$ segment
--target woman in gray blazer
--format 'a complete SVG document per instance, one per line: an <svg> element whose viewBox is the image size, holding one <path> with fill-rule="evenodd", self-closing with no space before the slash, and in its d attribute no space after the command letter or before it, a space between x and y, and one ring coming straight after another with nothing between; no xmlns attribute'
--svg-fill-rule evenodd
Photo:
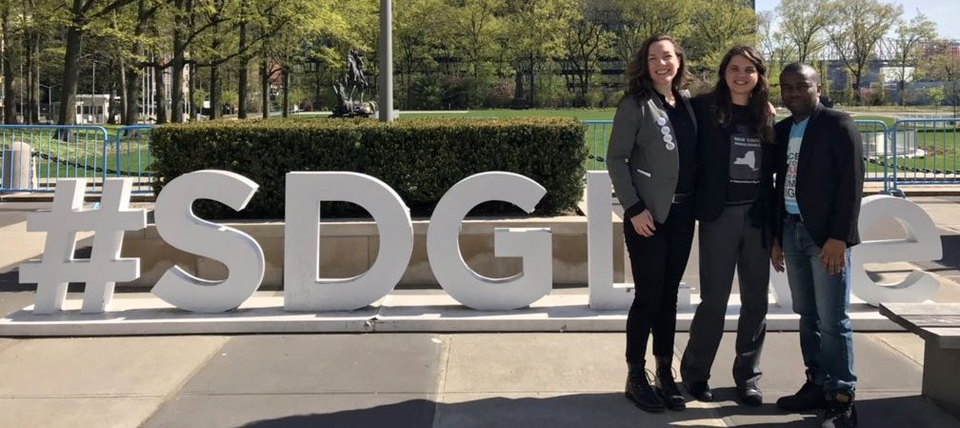
<svg viewBox="0 0 960 428"><path fill-rule="evenodd" d="M628 88L616 111L607 154L608 168L616 194L624 210L624 232L635 283L635 298L628 315L626 356L628 371L625 395L641 409L660 413L666 408L684 410L685 401L673 378L671 366L674 344L678 286L688 260L694 232L694 211L692 197L696 182L696 123L687 92L682 89L687 80L684 52L668 35L657 35L646 40L627 70ZM655 379L648 379L645 368L646 345L651 332L653 337L653 354L656 358Z"/></svg>

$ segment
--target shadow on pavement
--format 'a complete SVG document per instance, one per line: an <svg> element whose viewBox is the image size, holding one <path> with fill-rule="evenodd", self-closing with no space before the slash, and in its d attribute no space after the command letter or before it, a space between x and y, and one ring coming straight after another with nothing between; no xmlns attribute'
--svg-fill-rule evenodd
<svg viewBox="0 0 960 428"><path fill-rule="evenodd" d="M685 412L647 413L635 408L619 394L602 394L582 394L543 398L525 398L513 399L498 397L448 404L425 400L411 400L395 404L324 414L301 415L251 422L238 428L337 427L368 427L379 426L402 427L552 427L560 428L602 427L715 427L722 417L727 426L748 427L819 427L819 414L812 413L788 415L771 403L755 408L744 407L728 401L719 402L720 408L688 408ZM859 427L960 427L960 423L927 400L919 396L858 400Z"/></svg>

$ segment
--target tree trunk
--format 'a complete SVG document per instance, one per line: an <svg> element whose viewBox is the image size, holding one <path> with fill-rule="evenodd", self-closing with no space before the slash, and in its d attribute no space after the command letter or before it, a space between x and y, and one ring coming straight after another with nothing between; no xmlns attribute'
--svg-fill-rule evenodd
<svg viewBox="0 0 960 428"><path fill-rule="evenodd" d="M125 92L124 124L130 126L139 123L140 108L138 108L140 93L140 86L137 81L142 81L144 75L149 75L149 68L140 69L136 64L129 64L126 68L126 73L129 77L124 84L125 88ZM153 14L152 12L148 13L146 0L138 0L137 24L134 33L135 37L144 35L147 30L147 25ZM141 56L145 53L139 37L137 37L137 41L134 45L133 51ZM146 99L142 106L145 117L149 109ZM145 95L150 93L150 87L144 87L142 91Z"/></svg>
<svg viewBox="0 0 960 428"><path fill-rule="evenodd" d="M854 81L852 86L853 88L855 100L857 105L862 105L862 99L860 91L861 80L861 76L858 74L854 74Z"/></svg>
<svg viewBox="0 0 960 428"><path fill-rule="evenodd" d="M71 26L68 28L66 34L64 72L62 82L61 103L59 109L59 119L58 123L61 125L71 125L76 124L76 109L75 100L78 82L81 49L84 30L82 29L83 23L75 19ZM79 1L74 1L74 16L79 15Z"/></svg>
<svg viewBox="0 0 960 428"><path fill-rule="evenodd" d="M263 59L260 66L261 88L261 108L262 118L266 119L269 118L270 110L269 83L269 69L267 60Z"/></svg>
<svg viewBox="0 0 960 428"><path fill-rule="evenodd" d="M321 96L322 74L321 69L320 62L316 62L316 72L315 76L316 78L315 87L315 91L312 109L315 112L321 103Z"/></svg>
<svg viewBox="0 0 960 428"><path fill-rule="evenodd" d="M3 74L4 100L3 98L3 120L5 124L16 124L15 97L15 92L13 86L13 82L15 78L14 71L14 58L11 44L4 44L2 54ZM2 34L4 40L10 40L11 31L8 6L5 6L3 10L2 23L0 23Z"/></svg>
<svg viewBox="0 0 960 428"><path fill-rule="evenodd" d="M166 84L164 76L164 68L158 65L154 67L155 79L155 94L154 98L156 103L156 124L163 124L168 123L168 114L166 96Z"/></svg>
<svg viewBox="0 0 960 428"><path fill-rule="evenodd" d="M123 124L129 126L134 125L138 123L139 109L137 108L139 101L139 87L138 82L141 76L135 68L131 67L126 71L129 71L129 78L124 82L125 87L124 96L126 100L124 107ZM144 103L144 108L148 107Z"/></svg>
<svg viewBox="0 0 960 428"><path fill-rule="evenodd" d="M171 72L172 76L171 83L171 110L172 108L171 122L176 123L184 122L184 101L183 86L185 59L185 47L182 38L182 32L175 27L173 34L173 57L171 61Z"/></svg>
<svg viewBox="0 0 960 428"><path fill-rule="evenodd" d="M198 107L197 102L197 79L196 64L190 64L188 77L189 79L188 85L189 91L189 103L190 121L196 122L198 119L199 111L202 106L202 101Z"/></svg>
<svg viewBox="0 0 960 428"><path fill-rule="evenodd" d="M514 99L519 102L523 99L524 95L523 82L523 74L520 68L518 67L515 74L515 90Z"/></svg>
<svg viewBox="0 0 960 428"><path fill-rule="evenodd" d="M128 99L127 95L126 72L125 62L121 56L118 62L119 62L119 77L120 81L118 86L120 91L119 103L120 119L120 123L125 125L127 122L127 105Z"/></svg>
<svg viewBox="0 0 960 428"><path fill-rule="evenodd" d="M247 106L248 64L248 60L245 55L241 55L240 58L238 82L238 119L247 119ZM240 23L239 29L240 33L239 38L239 49L241 52L246 50L247 46L247 23L244 21Z"/></svg>
<svg viewBox="0 0 960 428"><path fill-rule="evenodd" d="M115 116L112 112L117 108L115 99L116 91L116 82L112 82L110 86L109 95L109 101L108 101L105 113L107 119L106 123L112 125L116 125L116 121Z"/></svg>
<svg viewBox="0 0 960 428"><path fill-rule="evenodd" d="M221 116L221 83L219 77L219 65L213 65L210 69L210 104L211 110L210 115L210 119L219 119Z"/></svg>
<svg viewBox="0 0 960 428"><path fill-rule="evenodd" d="M24 36L24 45L27 74L27 89L26 93L27 97L27 106L28 112L23 112L26 121L31 124L35 124L39 123L39 82L38 51L34 46L40 41L34 35L32 31L28 31Z"/></svg>
<svg viewBox="0 0 960 428"><path fill-rule="evenodd" d="M281 68L283 85L282 116L287 119L290 115L290 105L289 101L290 85L290 70L286 67Z"/></svg>
<svg viewBox="0 0 960 428"><path fill-rule="evenodd" d="M901 79L898 83L898 89L899 105L901 106L905 106L904 92L905 88L905 83L904 79Z"/></svg>
<svg viewBox="0 0 960 428"><path fill-rule="evenodd" d="M530 61L530 68L529 72L530 82L530 88L529 95L530 93L529 104L530 108L535 108L535 90L536 92L535 83L535 63L534 58L531 54Z"/></svg>

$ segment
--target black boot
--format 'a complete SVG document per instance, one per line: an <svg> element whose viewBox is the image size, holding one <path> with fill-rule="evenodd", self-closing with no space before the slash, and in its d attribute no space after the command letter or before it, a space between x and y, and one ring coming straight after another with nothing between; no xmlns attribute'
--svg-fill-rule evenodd
<svg viewBox="0 0 960 428"><path fill-rule="evenodd" d="M786 396L777 400L777 406L782 409L793 412L801 412L818 409L824 409L826 405L826 401L822 385L816 385L814 372L808 369L806 372L806 381L799 391L795 394L791 396Z"/></svg>
<svg viewBox="0 0 960 428"><path fill-rule="evenodd" d="M644 365L644 362L628 363L628 375L626 383L625 394L636 406L646 411L656 413L663 412L665 407L663 402L650 385Z"/></svg>
<svg viewBox="0 0 960 428"><path fill-rule="evenodd" d="M821 422L821 428L851 428L856 427L858 422L856 409L854 406L854 396L853 392L845 393L840 392L832 399L827 402L824 416Z"/></svg>
<svg viewBox="0 0 960 428"><path fill-rule="evenodd" d="M666 408L677 411L681 411L685 409L685 400L683 396L675 382L671 363L673 357L655 357L657 362L656 378L655 383L655 391L662 399Z"/></svg>

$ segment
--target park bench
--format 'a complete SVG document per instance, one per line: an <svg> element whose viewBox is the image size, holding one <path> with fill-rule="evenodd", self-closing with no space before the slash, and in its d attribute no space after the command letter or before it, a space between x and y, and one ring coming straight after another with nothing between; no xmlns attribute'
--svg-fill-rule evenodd
<svg viewBox="0 0 960 428"><path fill-rule="evenodd" d="M960 303L938 303L928 304L906 303L881 303L880 313L911 332L919 335L925 341L923 369L922 394L929 398L955 416L960 417Z"/></svg>

